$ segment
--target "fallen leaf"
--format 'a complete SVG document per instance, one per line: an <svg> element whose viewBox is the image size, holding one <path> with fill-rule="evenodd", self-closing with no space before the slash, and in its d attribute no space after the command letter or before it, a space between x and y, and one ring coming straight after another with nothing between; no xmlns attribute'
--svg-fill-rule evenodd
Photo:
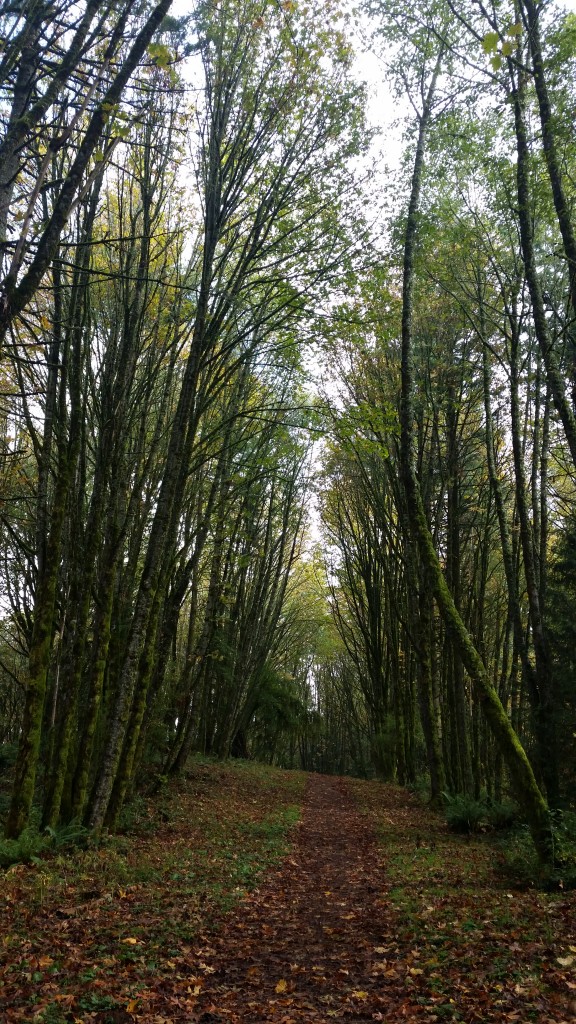
<svg viewBox="0 0 576 1024"><path fill-rule="evenodd" d="M129 944L134 945L138 944L138 940L136 938L132 937L127 937L121 940L121 942L125 944Z"/></svg>
<svg viewBox="0 0 576 1024"><path fill-rule="evenodd" d="M282 979L278 981L278 982L275 988L275 993L282 993L287 991L287 984L286 980Z"/></svg>

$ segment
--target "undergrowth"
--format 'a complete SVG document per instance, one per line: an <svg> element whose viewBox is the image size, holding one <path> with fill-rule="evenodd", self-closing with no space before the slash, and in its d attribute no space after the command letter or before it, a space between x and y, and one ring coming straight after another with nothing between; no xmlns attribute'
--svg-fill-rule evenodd
<svg viewBox="0 0 576 1024"><path fill-rule="evenodd" d="M494 848L498 851L498 861L504 877L518 885L552 890L576 888L576 813L569 811L556 811L552 812L553 862L549 865L543 865L537 857L528 826L522 820L518 806L511 801L497 802L485 796L478 800L464 794L454 794L444 793L444 816L451 831L461 834L504 833L499 838L493 837Z"/></svg>
<svg viewBox="0 0 576 1024"><path fill-rule="evenodd" d="M528 887L535 887L545 890L567 890L576 888L576 813L569 811L556 811L552 813L553 864L542 865L536 855L528 827L524 825L516 826L501 845L501 863L504 876L517 884Z"/></svg>
<svg viewBox="0 0 576 1024"><path fill-rule="evenodd" d="M76 824L71 824L54 829L49 827L42 831L34 827L26 828L17 839L0 839L0 867L6 868L17 863L28 863L37 864L52 853L86 845L90 839L90 831L82 825Z"/></svg>
<svg viewBox="0 0 576 1024"><path fill-rule="evenodd" d="M454 794L443 792L445 818L448 825L453 831L461 833L472 833L490 829L495 830L510 829L519 819L519 809L512 801L496 801L486 795L476 799L466 794Z"/></svg>

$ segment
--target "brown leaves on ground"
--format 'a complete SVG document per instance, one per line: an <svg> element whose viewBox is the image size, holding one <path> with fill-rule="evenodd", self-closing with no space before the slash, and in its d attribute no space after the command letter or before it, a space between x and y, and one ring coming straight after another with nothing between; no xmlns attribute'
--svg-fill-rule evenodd
<svg viewBox="0 0 576 1024"><path fill-rule="evenodd" d="M178 813L160 830L132 840L130 854L149 874L139 882L131 875L122 887L97 886L94 874L61 890L40 879L52 870L50 864L8 872L3 885L3 973L0 1002L6 1022L190 1024L300 1024L305 1021L464 1022L512 1022L550 1024L573 1021L576 1008L576 901L573 895L513 891L493 873L493 849L484 841L452 836L403 791L391 786L310 775L300 824L293 829L293 846L280 864L270 869L255 891L244 893L240 881L273 838L276 809L294 801L297 776L246 768L213 766L179 793Z"/></svg>

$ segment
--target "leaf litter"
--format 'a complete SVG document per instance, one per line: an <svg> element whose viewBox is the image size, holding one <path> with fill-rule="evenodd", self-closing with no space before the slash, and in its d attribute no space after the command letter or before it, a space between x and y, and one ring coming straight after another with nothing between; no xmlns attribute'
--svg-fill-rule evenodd
<svg viewBox="0 0 576 1024"><path fill-rule="evenodd" d="M40 1024L235 1024L378 1021L423 1024L446 1021L563 1024L576 1020L576 901L573 894L514 890L498 876L494 849L489 840L456 836L400 787L335 777L309 776L302 796L303 775L232 764L202 766L173 788L170 809L150 807L150 830L131 834L123 862L115 846L41 865L19 866L4 875L0 905L1 950L0 1013L7 1024L36 1021ZM296 802L303 802L300 822L294 824ZM100 885L95 866L100 858Z"/></svg>

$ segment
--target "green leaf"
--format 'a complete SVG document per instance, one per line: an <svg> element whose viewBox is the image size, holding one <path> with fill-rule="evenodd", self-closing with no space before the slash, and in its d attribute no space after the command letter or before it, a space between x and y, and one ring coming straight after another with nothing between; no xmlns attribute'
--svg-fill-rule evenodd
<svg viewBox="0 0 576 1024"><path fill-rule="evenodd" d="M172 57L171 52L165 44L159 43L153 43L148 46L148 54L159 68L167 69L169 67Z"/></svg>
<svg viewBox="0 0 576 1024"><path fill-rule="evenodd" d="M499 53L495 55L495 56L491 58L490 62L493 69L497 71L501 68L502 62L502 58Z"/></svg>
<svg viewBox="0 0 576 1024"><path fill-rule="evenodd" d="M499 36L497 32L487 32L482 41L482 47L485 53L488 54L495 51L497 47L499 40Z"/></svg>

